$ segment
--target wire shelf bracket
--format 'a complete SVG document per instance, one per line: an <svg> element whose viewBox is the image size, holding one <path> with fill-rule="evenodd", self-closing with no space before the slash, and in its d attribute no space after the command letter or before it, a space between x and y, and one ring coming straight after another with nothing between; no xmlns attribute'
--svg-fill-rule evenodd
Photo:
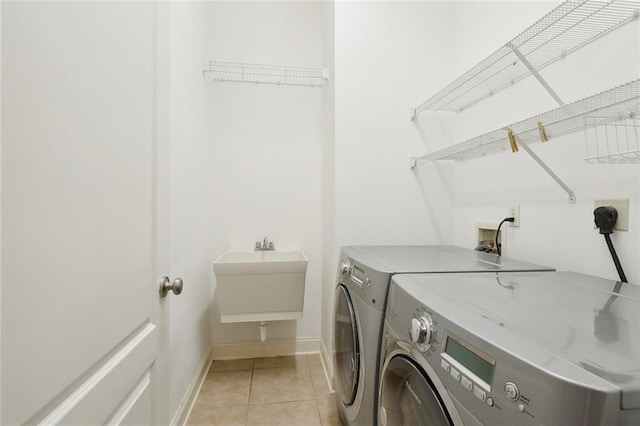
<svg viewBox="0 0 640 426"><path fill-rule="evenodd" d="M523 64L529 71L538 81L543 87L556 101L561 106L565 104L565 103L550 86L538 72L535 68L519 50L516 46L508 42L507 45L522 62Z"/></svg>
<svg viewBox="0 0 640 426"><path fill-rule="evenodd" d="M232 82L297 86L316 87L322 87L329 77L329 73L328 68L318 68L248 63L217 61L208 61L204 60L203 74L209 74L212 80L224 82Z"/></svg>
<svg viewBox="0 0 640 426"><path fill-rule="evenodd" d="M568 195L568 199L569 203L576 203L576 197L574 191L570 189L546 163L525 143L522 143L522 141L518 135L512 135L515 140L532 158Z"/></svg>

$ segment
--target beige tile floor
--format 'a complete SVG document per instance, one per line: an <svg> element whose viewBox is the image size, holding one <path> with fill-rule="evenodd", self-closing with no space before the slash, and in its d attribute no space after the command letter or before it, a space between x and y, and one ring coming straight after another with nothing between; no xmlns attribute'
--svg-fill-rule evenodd
<svg viewBox="0 0 640 426"><path fill-rule="evenodd" d="M189 420L188 425L222 425L226 426L239 425L251 426L260 425L340 426L334 395L330 393L319 355L303 355L296 356L224 361L213 361L210 368Z"/></svg>

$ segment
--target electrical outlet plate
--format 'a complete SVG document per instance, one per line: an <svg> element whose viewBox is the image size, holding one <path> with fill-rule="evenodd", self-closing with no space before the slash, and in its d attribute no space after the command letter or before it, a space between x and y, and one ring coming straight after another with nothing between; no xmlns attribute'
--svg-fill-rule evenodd
<svg viewBox="0 0 640 426"><path fill-rule="evenodd" d="M511 227L519 227L520 225L520 206L518 205L514 205L509 208L509 211L507 217L513 217L515 222L509 223L510 228Z"/></svg>
<svg viewBox="0 0 640 426"><path fill-rule="evenodd" d="M598 207L604 206L606 207L610 206L615 208L618 213L618 217L615 225L613 230L625 231L629 231L629 199L598 199L594 201L594 209ZM594 226L595 229L595 223Z"/></svg>

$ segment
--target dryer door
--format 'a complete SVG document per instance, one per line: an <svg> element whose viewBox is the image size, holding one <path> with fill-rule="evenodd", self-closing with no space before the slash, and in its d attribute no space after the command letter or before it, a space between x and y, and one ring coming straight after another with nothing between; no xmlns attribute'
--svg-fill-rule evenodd
<svg viewBox="0 0 640 426"><path fill-rule="evenodd" d="M358 342L358 330L353 305L347 289L341 284L336 287L335 296L334 341L334 364L337 397L338 396L344 405L350 406L354 402L358 385L360 349Z"/></svg>
<svg viewBox="0 0 640 426"><path fill-rule="evenodd" d="M380 397L380 404L379 421L381 426L392 426L412 425L449 426L453 423L437 393L427 375L411 358L403 355L396 355L388 363L382 374Z"/></svg>

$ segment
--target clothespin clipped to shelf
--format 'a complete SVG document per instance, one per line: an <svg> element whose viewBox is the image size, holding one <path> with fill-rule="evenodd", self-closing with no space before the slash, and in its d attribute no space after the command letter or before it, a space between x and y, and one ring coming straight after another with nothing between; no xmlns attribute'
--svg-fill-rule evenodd
<svg viewBox="0 0 640 426"><path fill-rule="evenodd" d="M549 139L546 133L546 131L542 123L543 122L537 122L537 126L539 131L539 134L541 142L547 142Z"/></svg>
<svg viewBox="0 0 640 426"><path fill-rule="evenodd" d="M513 153L518 152L518 147L513 131L509 129L508 132L508 136L510 144L511 149Z"/></svg>

